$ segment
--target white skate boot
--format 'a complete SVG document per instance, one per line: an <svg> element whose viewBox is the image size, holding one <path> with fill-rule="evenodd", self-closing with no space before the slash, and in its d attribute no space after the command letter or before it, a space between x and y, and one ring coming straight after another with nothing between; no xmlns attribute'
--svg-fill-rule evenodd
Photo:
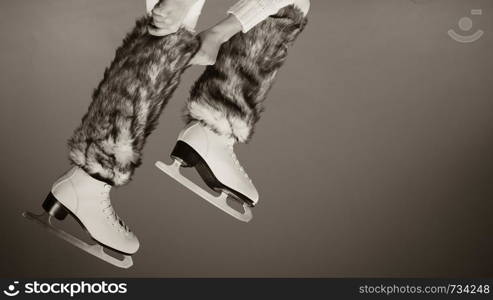
<svg viewBox="0 0 493 300"><path fill-rule="evenodd" d="M195 121L185 128L179 135L177 143L172 152L171 156L174 160L173 164L167 165L160 161L156 162L156 166L161 170L215 206L234 217L242 221L247 222L252 219L251 207L255 206L258 201L259 196L256 189L246 173L241 166L233 150L234 140L217 134L208 128ZM222 194L215 196L205 191L187 178L180 174L180 167L195 167L201 177L210 188ZM243 204L243 212L239 212L227 204L228 195Z"/></svg>
<svg viewBox="0 0 493 300"><path fill-rule="evenodd" d="M51 232L63 239L85 251L109 263L122 268L128 268L134 264L130 255L135 253L139 247L139 242L137 238L116 214L111 204L109 195L111 186L90 176L79 167L74 167L56 181L42 206L46 213L38 215L27 212L22 214L27 218L36 221ZM51 222L53 217L60 220L64 220L68 213L73 216L97 243L90 245L58 228ZM104 252L104 247L123 254L122 261Z"/></svg>

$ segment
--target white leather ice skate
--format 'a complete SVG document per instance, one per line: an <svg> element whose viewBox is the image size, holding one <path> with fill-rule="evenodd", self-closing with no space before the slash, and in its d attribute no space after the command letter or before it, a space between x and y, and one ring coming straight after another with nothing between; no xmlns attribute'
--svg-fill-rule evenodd
<svg viewBox="0 0 493 300"><path fill-rule="evenodd" d="M160 161L156 162L156 166L161 170L215 206L239 220L246 222L250 221L252 217L251 207L255 206L258 201L259 196L257 191L252 182L240 164L234 152L233 146L235 142L233 138L222 136L195 121L185 128L179 135L177 143L172 152L171 156L174 161L170 166ZM221 193L219 196L214 196L180 174L180 167L195 167L201 177L210 188ZM234 199L241 202L243 206L243 212L238 211L229 206L227 202L228 195Z"/></svg>
<svg viewBox="0 0 493 300"><path fill-rule="evenodd" d="M89 253L109 263L122 268L128 268L134 264L130 255L135 253L139 247L139 242L137 238L116 214L111 204L109 195L111 186L90 176L79 167L74 167L56 181L43 205L45 213L38 215L28 212L23 214L26 218L34 220L47 229L61 238ZM72 215L97 243L90 245L69 234L52 224L52 218L63 220L68 214ZM104 252L105 247L122 254L124 259L118 259Z"/></svg>

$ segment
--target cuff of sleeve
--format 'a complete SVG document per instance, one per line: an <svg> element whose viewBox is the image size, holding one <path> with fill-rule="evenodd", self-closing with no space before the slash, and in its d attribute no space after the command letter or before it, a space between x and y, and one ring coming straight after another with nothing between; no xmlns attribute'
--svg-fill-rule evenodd
<svg viewBox="0 0 493 300"><path fill-rule="evenodd" d="M264 20L272 14L276 13L276 10L270 5L266 5L263 0L240 0L228 10L228 14L232 14L238 19L242 26L242 30L245 34L247 32L256 25Z"/></svg>

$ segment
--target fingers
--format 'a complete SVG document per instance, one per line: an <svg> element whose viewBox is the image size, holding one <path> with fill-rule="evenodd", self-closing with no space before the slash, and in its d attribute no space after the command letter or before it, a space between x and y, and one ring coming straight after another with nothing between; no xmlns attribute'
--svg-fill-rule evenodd
<svg viewBox="0 0 493 300"><path fill-rule="evenodd" d="M216 61L216 60L215 56L214 58L209 55L203 51L201 49L190 61L189 65L199 65L201 66L214 65Z"/></svg>
<svg viewBox="0 0 493 300"><path fill-rule="evenodd" d="M170 34L174 32L177 32L171 30L158 28L152 25L151 25L147 27L149 34L153 35L154 36L165 36Z"/></svg>
<svg viewBox="0 0 493 300"><path fill-rule="evenodd" d="M156 13L155 10L153 10L152 15L153 24L157 27L163 27L171 25L173 22L173 21L172 17L166 14L162 15L164 14Z"/></svg>
<svg viewBox="0 0 493 300"><path fill-rule="evenodd" d="M179 28L177 27L169 28L171 27L165 28L160 28L151 24L147 29L150 34L156 36L163 36L171 34L177 32Z"/></svg>
<svg viewBox="0 0 493 300"><path fill-rule="evenodd" d="M179 28L180 24L177 21L175 16L169 13L169 10L164 10L157 6L151 11L152 17L152 21L151 26L148 27L148 31L151 35L158 36L164 36L176 32Z"/></svg>
<svg viewBox="0 0 493 300"><path fill-rule="evenodd" d="M152 15L152 21L150 26L148 26L148 31L151 35L158 36L163 36L176 32L179 28L179 24L175 22L170 18L166 16L160 15L153 12Z"/></svg>

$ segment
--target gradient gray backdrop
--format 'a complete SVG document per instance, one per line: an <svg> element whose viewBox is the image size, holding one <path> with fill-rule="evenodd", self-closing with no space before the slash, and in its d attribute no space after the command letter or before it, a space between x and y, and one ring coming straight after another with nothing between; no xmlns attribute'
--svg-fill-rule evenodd
<svg viewBox="0 0 493 300"><path fill-rule="evenodd" d="M313 0L309 25L290 52L289 60L281 72L267 102L267 109L250 144L238 147L238 156L258 187L261 197L252 222L244 225L214 208L156 169L152 164L159 159L167 161L178 132L183 126L180 113L191 85L203 69L196 67L187 71L177 92L162 116L159 126L147 143L144 162L130 185L114 191L112 198L117 211L141 239L141 249L134 257L135 266L128 270L117 269L84 253L21 217L22 210L41 211L40 206L53 181L68 168L66 142L87 108L92 90L97 85L123 37L144 9L144 0L0 0L0 112L1 154L0 277L65 276L175 276L182 277L277 276L286 277L329 276L493 276L493 245L491 232L493 221L493 0L446 0L424 1L398 0ZM474 30L485 30L484 38L473 44L458 44L445 33L473 8L483 8L483 16L474 17ZM209 0L200 23L201 29L214 23L234 1ZM71 220L66 225L78 231Z"/></svg>

